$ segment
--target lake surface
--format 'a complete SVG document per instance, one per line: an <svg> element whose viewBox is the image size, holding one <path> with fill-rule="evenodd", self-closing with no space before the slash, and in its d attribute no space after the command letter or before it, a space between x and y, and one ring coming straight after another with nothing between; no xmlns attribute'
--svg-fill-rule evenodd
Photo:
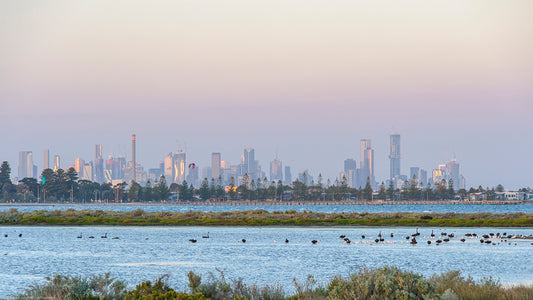
<svg viewBox="0 0 533 300"><path fill-rule="evenodd" d="M466 233L487 234L491 232L528 235L533 234L533 229L505 228L421 228L417 245L410 245L404 237L415 233L415 228L321 227L123 227L101 226L66 227L44 226L0 226L0 299L19 292L30 285L56 273L85 276L110 272L112 276L128 282L130 288L145 280L153 280L164 274L170 274L169 282L172 287L182 290L187 290L186 272L191 271L207 276L210 272L217 274L217 269L223 270L227 279L242 277L246 283L269 284L280 283L291 291L293 277L302 282L310 273L320 282L324 282L336 275L346 275L365 267L373 268L384 265L393 265L429 276L447 270L461 270L465 276L470 275L476 279L491 276L505 283L533 283L532 240L513 240L510 245L494 239L495 245L479 243L479 239L468 239L463 243L458 240ZM438 247L430 237L432 229L439 236L441 232L454 233L456 237ZM386 243L362 243L376 238L381 231ZM345 235L357 244L344 244L339 235ZM197 243L188 242L191 238L198 239ZM209 231L210 239L202 238ZM319 241L314 245L309 242L314 239ZM434 244L428 245L426 240L432 240ZM83 231L83 238L76 238ZM109 237L101 238L107 232Z"/></svg>
<svg viewBox="0 0 533 300"><path fill-rule="evenodd" d="M465 213L477 213L481 212L500 213L513 213L518 212L533 213L533 203L526 204L486 205L452 204L448 205L444 204L434 205L223 205L219 206L199 205L116 205L111 204L107 205L99 205L95 204L91 205L0 205L0 211L5 211L15 207L20 211L47 210L62 210L71 209L80 210L85 209L98 210L131 211L139 208L149 212L158 211L184 212L191 211L213 212L228 211L238 211L262 209L269 212L293 210L300 211L308 211L329 213L338 212L363 212L376 213L403 212L424 213L429 212L444 213L448 212Z"/></svg>

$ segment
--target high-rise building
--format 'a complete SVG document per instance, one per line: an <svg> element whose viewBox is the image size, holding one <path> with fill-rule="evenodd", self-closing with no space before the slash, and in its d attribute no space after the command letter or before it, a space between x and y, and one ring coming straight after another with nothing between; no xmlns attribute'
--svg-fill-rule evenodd
<svg viewBox="0 0 533 300"><path fill-rule="evenodd" d="M281 160L277 157L270 163L270 180L273 181L283 180L282 171L282 164Z"/></svg>
<svg viewBox="0 0 533 300"><path fill-rule="evenodd" d="M44 152L43 169L44 171L44 169L48 169L50 167L49 162L50 155L49 154L49 149L45 149Z"/></svg>
<svg viewBox="0 0 533 300"><path fill-rule="evenodd" d="M391 134L390 137L390 156L389 154L390 162L390 180L394 180L399 177L401 173L400 166L401 153L400 150L400 135L398 134Z"/></svg>
<svg viewBox="0 0 533 300"><path fill-rule="evenodd" d="M458 190L461 186L461 180L460 176L459 171L460 166L456 159L453 159L446 163L446 173L448 181L453 180L454 189Z"/></svg>
<svg viewBox="0 0 533 300"><path fill-rule="evenodd" d="M357 167L356 160L354 159L346 159L344 162L344 176L346 176L347 183L350 188L356 188L357 186Z"/></svg>
<svg viewBox="0 0 533 300"><path fill-rule="evenodd" d="M199 168L197 165L196 167L192 167L188 168L188 174L186 178L189 185L191 184L195 187L198 187L198 180L199 174L198 170Z"/></svg>
<svg viewBox="0 0 533 300"><path fill-rule="evenodd" d="M221 153L215 152L213 152L211 158L211 173L210 178L218 178L221 174Z"/></svg>
<svg viewBox="0 0 533 300"><path fill-rule="evenodd" d="M245 150L244 148L243 163L243 171L251 177L249 178L255 179L256 177L255 170L256 172L255 159L255 150L252 148L246 148Z"/></svg>
<svg viewBox="0 0 533 300"><path fill-rule="evenodd" d="M174 157L172 153L170 153L164 157L164 170L163 175L164 175L167 182L173 182L174 178Z"/></svg>
<svg viewBox="0 0 533 300"><path fill-rule="evenodd" d="M174 153L174 178L173 182L181 184L186 178L185 179L186 161L186 153L179 150L178 153Z"/></svg>
<svg viewBox="0 0 533 300"><path fill-rule="evenodd" d="M310 185L313 180L313 178L310 174L308 169L307 168L303 168L298 174L298 180L304 184L306 185Z"/></svg>
<svg viewBox="0 0 533 300"><path fill-rule="evenodd" d="M18 174L19 180L20 180L24 178L33 178L37 175L35 174L34 173L34 168L32 155L32 151L20 151L19 154L19 159Z"/></svg>
<svg viewBox="0 0 533 300"><path fill-rule="evenodd" d="M137 170L136 159L136 135L134 134L132 134L132 180L136 182L138 182L141 180L138 180L137 175L136 168Z"/></svg>
<svg viewBox="0 0 533 300"><path fill-rule="evenodd" d="M413 178L414 177L417 182L420 180L419 174L420 168L418 167L411 167L410 169L410 173L409 180L412 180Z"/></svg>
<svg viewBox="0 0 533 300"><path fill-rule="evenodd" d="M100 183L104 181L104 161L102 155L102 146L101 144L97 144L96 146L95 144L95 162L93 172L94 181Z"/></svg>
<svg viewBox="0 0 533 300"><path fill-rule="evenodd" d="M85 164L83 168L83 174L84 175L80 176L80 179L92 181L93 179L93 167L92 163L90 164Z"/></svg>
<svg viewBox="0 0 533 300"><path fill-rule="evenodd" d="M285 185L288 185L292 184L292 177L291 170L290 166L285 166Z"/></svg>
<svg viewBox="0 0 533 300"><path fill-rule="evenodd" d="M83 173L85 164L84 160L80 158L78 158L75 160L75 164L74 168L75 170L78 174L78 178L82 178L83 177Z"/></svg>
<svg viewBox="0 0 533 300"><path fill-rule="evenodd" d="M419 182L423 184L423 185L427 185L428 181L427 175L428 175L426 170L420 168L418 178L419 178Z"/></svg>
<svg viewBox="0 0 533 300"><path fill-rule="evenodd" d="M371 139L361 139L360 143L361 153L361 161L360 163L361 167L357 175L357 185L363 187L366 185L367 178L370 179L371 186L375 186L374 167L374 151L371 147Z"/></svg>
<svg viewBox="0 0 533 300"><path fill-rule="evenodd" d="M209 183L211 178L215 178L216 177L212 176L212 168L210 167L203 167L201 170L202 181L204 179L208 179ZM218 177L217 178L218 180Z"/></svg>
<svg viewBox="0 0 533 300"><path fill-rule="evenodd" d="M120 179L125 179L126 162L126 158L124 157L114 157L110 155L106 161L105 159L105 169L104 173L106 181L110 181Z"/></svg>
<svg viewBox="0 0 533 300"><path fill-rule="evenodd" d="M54 158L54 171L56 171L61 168L60 157L59 155L55 155Z"/></svg>

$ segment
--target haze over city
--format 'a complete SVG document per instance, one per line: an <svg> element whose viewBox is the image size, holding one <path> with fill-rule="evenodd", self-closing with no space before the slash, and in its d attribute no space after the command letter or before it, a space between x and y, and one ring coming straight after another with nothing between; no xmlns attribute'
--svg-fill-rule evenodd
<svg viewBox="0 0 533 300"><path fill-rule="evenodd" d="M525 1L456 1L434 2L412 1L385 2L271 1L240 2L152 1L121 2L91 1L6 1L0 3L0 131L0 161L7 160L16 174L19 151L33 151L35 164L42 168L42 150L60 155L64 165L73 164L75 158L94 159L94 144L102 144L104 157L110 154L131 156L130 136L137 134L137 159L146 169L157 167L166 154L186 148L188 162L194 162L200 167L209 166L212 152L221 152L223 160L238 164L244 148L251 147L265 171L277 154L284 164L292 167L293 178L304 167L315 177L320 173L333 180L338 177L345 159L354 158L360 164L360 139L371 139L375 154L375 178L381 182L389 177L389 135L395 131L401 134L402 174L409 174L409 167L420 167L430 171L454 157L459 161L468 186L495 186L500 183L510 190L532 185L533 163L531 157L533 120L530 115L533 108L533 25L533 3Z"/></svg>

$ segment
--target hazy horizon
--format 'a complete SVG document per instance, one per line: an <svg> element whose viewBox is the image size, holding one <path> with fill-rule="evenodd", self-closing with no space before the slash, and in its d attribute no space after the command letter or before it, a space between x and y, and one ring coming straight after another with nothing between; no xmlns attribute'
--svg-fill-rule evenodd
<svg viewBox="0 0 533 300"><path fill-rule="evenodd" d="M342 169L345 158L355 158L359 166L359 139L370 138L375 152L375 179L380 182L389 178L389 136L395 129L401 136L401 173L409 176L409 167L421 167L429 172L455 155L469 187L503 185L510 190L533 185L533 121L531 114L533 107L533 2L524 0L498 1L328 1L178 1L75 1L0 1L0 134L1 138L0 159L10 162L13 176L17 176L18 151L33 151L35 164L41 169L44 149L61 156L63 166L73 163L75 158L94 160L94 144L102 144L105 157L112 152L131 156L131 134L137 134L137 160L146 169L155 168L167 153L187 147L188 159L202 167L210 164L210 152L221 152L223 160L238 164L244 147L253 147L264 172L268 173L270 161L278 154L284 165L291 166L293 177L303 168L333 180Z"/></svg>

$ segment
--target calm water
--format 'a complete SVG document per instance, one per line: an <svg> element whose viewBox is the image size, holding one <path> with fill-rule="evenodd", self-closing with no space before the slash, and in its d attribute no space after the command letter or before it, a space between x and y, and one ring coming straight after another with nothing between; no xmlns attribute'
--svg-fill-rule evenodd
<svg viewBox="0 0 533 300"><path fill-rule="evenodd" d="M197 211L210 212L227 211L237 211L263 209L270 212L275 211L286 211L288 210L322 212L328 213L335 212L364 212L375 213L398 212L413 212L417 213L432 212L443 213L447 212L466 213L491 212L492 213L513 213L518 212L533 213L533 203L528 204L500 205L463 205L459 204L455 205L281 205L247 206L249 205L226 206L181 205L75 205L0 205L0 211L5 211L11 208L16 208L20 211L47 210L60 210L73 209L78 210L87 209L98 210L131 211L139 208L148 211L165 211L178 212Z"/></svg>
<svg viewBox="0 0 533 300"><path fill-rule="evenodd" d="M482 234L501 232L528 235L533 233L533 229L501 228L422 228L418 245L411 245L405 242L405 236L414 233L415 228L361 228L327 227L288 228L268 227L115 227L93 226L75 227L1 226L0 231L0 299L18 292L32 283L42 282L43 278L57 273L86 275L110 272L115 277L128 282L131 288L145 280L152 280L163 274L170 274L170 285L186 291L186 273L191 270L206 275L219 269L224 271L227 279L241 277L248 283L279 283L291 289L293 277L303 281L308 274L312 274L319 282L323 282L335 275L346 275L363 267L375 267L383 265L393 265L428 275L451 269L457 269L478 279L489 275L506 283L533 283L532 241L517 241L510 245L503 243L492 245L481 244L476 238L463 243L458 238L468 232ZM443 231L457 235L450 242L439 246L426 244L432 229L439 235ZM365 241L377 236L381 230L386 240L385 244L362 244L361 234L367 235ZM358 244L342 244L341 234L345 235ZM314 239L320 241L315 246L309 242ZM192 238L199 240L195 244L188 242ZM209 239L202 238L208 231L210 235ZM76 238L83 231L83 239ZM100 238L107 232L108 238ZM246 243L239 242L245 237ZM286 237L290 243L284 243ZM90 234L96 238L89 239Z"/></svg>

